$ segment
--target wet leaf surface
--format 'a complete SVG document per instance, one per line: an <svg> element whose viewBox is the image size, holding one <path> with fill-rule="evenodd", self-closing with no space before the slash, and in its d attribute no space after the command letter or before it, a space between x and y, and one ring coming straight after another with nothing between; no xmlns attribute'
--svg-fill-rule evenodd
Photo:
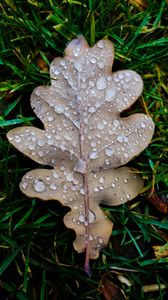
<svg viewBox="0 0 168 300"><path fill-rule="evenodd" d="M76 239L73 246L79 253L86 251L85 271L89 274L89 259L97 259L101 248L107 245L113 225L101 209L98 204L115 205L120 205L132 199L138 195L143 186L143 180L128 167L122 167L147 147L153 135L154 125L150 117L143 114L135 114L125 118L120 118L120 113L131 106L142 92L143 84L141 77L135 71L125 70L112 73L111 68L114 57L113 45L108 39L101 40L91 48L81 35L76 39L72 40L67 47L63 58L56 58L51 64L50 70L51 80L51 86L40 86L33 91L31 98L31 104L34 111L44 125L44 130L29 126L22 127L11 130L7 136L10 142L20 151L38 163L52 167L52 169L38 169L28 172L23 178L20 185L22 192L28 196L48 200L57 200L70 208L70 212L65 215L64 220L66 226L73 229L76 233Z"/></svg>

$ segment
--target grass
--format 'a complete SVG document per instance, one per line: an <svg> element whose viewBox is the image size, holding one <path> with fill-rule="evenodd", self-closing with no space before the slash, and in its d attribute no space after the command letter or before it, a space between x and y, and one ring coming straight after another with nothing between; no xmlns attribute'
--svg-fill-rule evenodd
<svg viewBox="0 0 168 300"><path fill-rule="evenodd" d="M0 4L1 15L0 24L0 43L1 47L0 64L1 73L0 96L0 229L0 299L40 300L75 299L124 299L124 296L117 296L112 298L113 284L118 285L127 299L153 299L160 300L167 299L167 289L168 255L156 258L152 247L158 245L165 250L168 240L168 223L166 209L168 202L168 163L167 121L168 109L166 97L166 82L168 38L166 26L167 4L165 0L131 1L120 0L80 1L67 0L61 1L16 0L18 1L6 0ZM35 199L28 199L19 190L19 183L23 174L37 165L16 151L6 140L6 133L17 125L33 125L38 126L39 122L31 110L29 100L31 92L36 86L49 84L48 66L55 56L61 56L67 42L82 32L91 46L106 35L115 45L115 60L113 69L134 69L143 77L144 83L143 95L133 107L131 112L144 112L151 115L156 125L155 135L149 147L130 164L138 169L145 180L144 192L128 205L112 208L104 208L114 223L114 230L107 248L102 250L100 256L96 261L92 261L92 278L87 277L83 269L84 256L76 253L71 246L75 234L65 227L62 220L66 210L56 202L50 201L46 203ZM149 200L155 191L160 200L159 205L164 207L164 212L160 212ZM158 291L144 292L143 286L157 283ZM124 276L131 284L123 283L119 275Z"/></svg>

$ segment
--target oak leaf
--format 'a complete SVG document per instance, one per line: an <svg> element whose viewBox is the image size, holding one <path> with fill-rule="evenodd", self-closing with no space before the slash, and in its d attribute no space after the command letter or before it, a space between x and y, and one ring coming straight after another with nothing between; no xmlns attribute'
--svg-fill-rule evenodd
<svg viewBox="0 0 168 300"><path fill-rule="evenodd" d="M112 231L113 225L99 206L99 204L114 205L122 204L138 195L143 185L142 179L127 167L122 167L147 147L153 135L154 125L150 117L143 114L135 114L125 118L120 117L121 112L131 106L142 92L143 84L141 77L135 71L125 70L112 73L111 69L114 57L113 43L106 39L101 40L92 47L89 47L85 39L81 36L71 41L65 50L64 58L56 58L51 64L50 70L51 80L51 86L41 86L36 88L31 95L31 104L34 111L44 125L44 130L29 126L12 129L7 135L10 142L20 151L38 163L53 167L53 169L36 169L29 172L24 176L20 184L21 191L28 196L48 200L57 200L64 205L69 207L70 211L64 216L64 224L76 232L76 238L74 242L74 247L79 253L86 251L85 269L89 274L89 259L96 259L99 255L99 250L107 244Z"/></svg>

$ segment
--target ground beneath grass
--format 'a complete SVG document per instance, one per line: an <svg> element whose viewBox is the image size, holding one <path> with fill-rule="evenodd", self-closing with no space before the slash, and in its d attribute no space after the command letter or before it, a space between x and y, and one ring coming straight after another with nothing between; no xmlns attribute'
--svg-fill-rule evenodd
<svg viewBox="0 0 168 300"><path fill-rule="evenodd" d="M107 300L116 299L155 299L160 300L168 298L168 283L167 279L168 265L168 222L167 218L168 210L168 152L167 125L168 105L166 85L168 60L168 50L167 23L168 7L166 1L138 0L75 1L71 0L64 1L6 0L0 4L0 69L1 73L0 94L0 300L18 299L22 300L103 299ZM137 71L142 77L144 82L144 90L142 95L131 109L131 113L144 112L152 117L156 126L154 137L148 148L138 157L128 164L132 167L138 169L145 182L143 192L134 200L128 204L110 208L103 208L114 224L114 228L108 247L102 250L99 258L91 262L92 276L88 277L83 270L84 255L77 254L72 247L74 232L66 228L63 223L63 217L68 210L55 201L43 202L36 199L29 199L20 192L19 183L23 175L28 171L39 166L13 148L6 139L6 133L18 125L32 125L38 127L42 126L40 122L32 111L29 100L32 91L36 86L49 84L50 80L48 72L49 64L55 57L63 55L63 51L67 43L78 34L83 34L91 46L101 38L108 37L115 45L115 60L113 70L130 69Z"/></svg>

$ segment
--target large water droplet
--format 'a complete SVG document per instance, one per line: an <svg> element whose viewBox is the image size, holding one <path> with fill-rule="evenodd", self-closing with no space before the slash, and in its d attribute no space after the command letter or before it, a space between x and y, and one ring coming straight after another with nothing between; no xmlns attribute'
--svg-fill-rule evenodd
<svg viewBox="0 0 168 300"><path fill-rule="evenodd" d="M100 77L99 77L96 83L97 89L101 89L99 90L104 89L106 88L106 77L102 76Z"/></svg>
<svg viewBox="0 0 168 300"><path fill-rule="evenodd" d="M84 215L82 214L80 214L78 219L80 219L78 220L82 223L84 223L85 219Z"/></svg>
<svg viewBox="0 0 168 300"><path fill-rule="evenodd" d="M80 190L80 194L83 195L85 195L85 191L84 188L81 188Z"/></svg>
<svg viewBox="0 0 168 300"><path fill-rule="evenodd" d="M73 181L74 178L72 173L67 173L66 178L67 181L69 182Z"/></svg>
<svg viewBox="0 0 168 300"><path fill-rule="evenodd" d="M34 185L34 189L35 191L40 193L44 191L46 189L46 185L45 184L42 180L38 179L35 179Z"/></svg>
<svg viewBox="0 0 168 300"><path fill-rule="evenodd" d="M55 112L57 113L61 113L59 114L63 113L64 109L65 109L64 105L60 104L57 103L55 107Z"/></svg>
<svg viewBox="0 0 168 300"><path fill-rule="evenodd" d="M105 96L105 99L106 101L110 101L115 97L117 90L116 86L114 86L110 88L107 88Z"/></svg>
<svg viewBox="0 0 168 300"><path fill-rule="evenodd" d="M89 211L89 222L90 224L94 222L95 218L95 214L90 210Z"/></svg>
<svg viewBox="0 0 168 300"><path fill-rule="evenodd" d="M84 159L79 159L77 163L74 168L74 170L80 172L78 173L84 174L86 170L86 161L82 160Z"/></svg>
<svg viewBox="0 0 168 300"><path fill-rule="evenodd" d="M78 61L77 60L74 64L75 69L80 72L82 71L82 64Z"/></svg>
<svg viewBox="0 0 168 300"><path fill-rule="evenodd" d="M121 134L121 136L120 134L117 138L117 141L121 143L129 141L127 140L129 139L125 136Z"/></svg>

